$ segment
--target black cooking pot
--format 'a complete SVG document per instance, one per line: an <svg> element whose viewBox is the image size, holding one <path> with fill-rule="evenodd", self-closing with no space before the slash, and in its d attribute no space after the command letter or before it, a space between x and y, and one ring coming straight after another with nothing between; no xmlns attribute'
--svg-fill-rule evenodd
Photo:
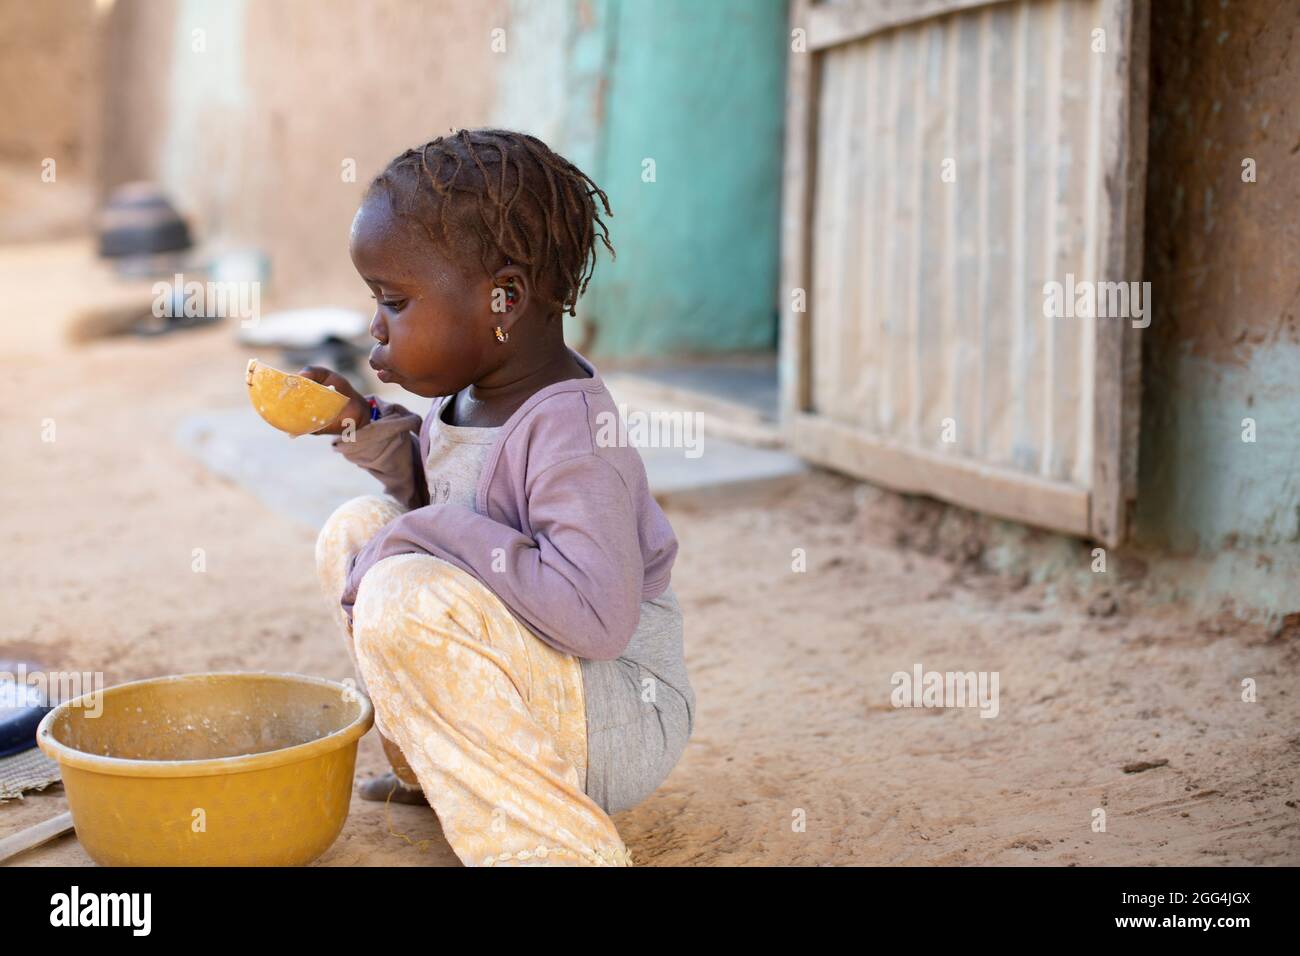
<svg viewBox="0 0 1300 956"><path fill-rule="evenodd" d="M113 190L100 216L99 237L99 254L105 257L120 257L155 254L190 249L192 242L187 225L159 188L153 183L139 182L124 185Z"/></svg>

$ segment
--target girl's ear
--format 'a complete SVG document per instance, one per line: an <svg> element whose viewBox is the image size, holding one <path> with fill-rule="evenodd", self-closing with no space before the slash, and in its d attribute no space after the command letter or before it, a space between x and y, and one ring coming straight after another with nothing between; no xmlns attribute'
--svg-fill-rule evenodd
<svg viewBox="0 0 1300 956"><path fill-rule="evenodd" d="M528 308L531 289L526 274L519 266L508 264L497 271L493 276L490 309L494 330L498 327L506 334Z"/></svg>

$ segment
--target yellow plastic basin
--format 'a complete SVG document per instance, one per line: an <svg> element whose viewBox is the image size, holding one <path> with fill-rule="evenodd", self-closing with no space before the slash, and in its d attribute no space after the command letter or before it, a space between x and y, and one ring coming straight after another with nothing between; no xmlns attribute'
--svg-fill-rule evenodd
<svg viewBox="0 0 1300 956"><path fill-rule="evenodd" d="M217 673L156 678L123 684L101 692L99 706L90 694L62 704L45 716L37 731L38 745L59 764L79 842L97 863L115 866L285 866L306 864L321 855L336 839L348 815L358 742L374 722L370 702L353 687L309 676L265 673Z"/></svg>
<svg viewBox="0 0 1300 956"><path fill-rule="evenodd" d="M315 432L327 426L342 413L348 402L348 396L307 378L285 372L251 358L246 368L246 379L250 400L261 417L272 426L296 437Z"/></svg>

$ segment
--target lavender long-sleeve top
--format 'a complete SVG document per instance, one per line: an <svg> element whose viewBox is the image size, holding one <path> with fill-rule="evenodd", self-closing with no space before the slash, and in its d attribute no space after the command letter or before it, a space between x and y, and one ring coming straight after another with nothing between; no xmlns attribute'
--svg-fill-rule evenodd
<svg viewBox="0 0 1300 956"><path fill-rule="evenodd" d="M635 448L597 440L603 434L617 433L618 409L594 366L575 352L574 357L592 377L554 383L531 396L507 421L483 468L474 509L448 504L430 505L422 465L429 452L429 424L444 404L439 400L423 421L400 405L379 402L382 417L357 430L354 443L336 439L333 447L380 479L387 493L409 510L387 526L356 555L341 602L349 616L361 578L378 560L401 553L427 553L449 561L483 581L522 622L553 647L582 659L611 660L619 658L637 627L642 602L655 599L667 589L678 544L671 526L649 490L644 465Z"/></svg>

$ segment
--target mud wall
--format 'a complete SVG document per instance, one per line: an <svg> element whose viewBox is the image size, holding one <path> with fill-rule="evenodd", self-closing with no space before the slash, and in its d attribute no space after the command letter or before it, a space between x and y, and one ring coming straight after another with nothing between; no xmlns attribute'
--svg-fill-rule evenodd
<svg viewBox="0 0 1300 956"><path fill-rule="evenodd" d="M1284 2L1231 3L1153 3L1151 30L1151 109L1146 222L1146 272L1153 285L1154 313L1144 346L1144 395L1138 512L1140 539L1179 551L1258 551L1265 567L1270 551L1293 554L1300 527L1300 191L1300 6ZM1255 442L1242 441L1250 426L1254 422Z"/></svg>
<svg viewBox="0 0 1300 956"><path fill-rule="evenodd" d="M0 0L0 242L39 239L84 232L92 214L100 122L97 98L99 57L93 0L63 0L57 3L33 3L28 0Z"/></svg>

